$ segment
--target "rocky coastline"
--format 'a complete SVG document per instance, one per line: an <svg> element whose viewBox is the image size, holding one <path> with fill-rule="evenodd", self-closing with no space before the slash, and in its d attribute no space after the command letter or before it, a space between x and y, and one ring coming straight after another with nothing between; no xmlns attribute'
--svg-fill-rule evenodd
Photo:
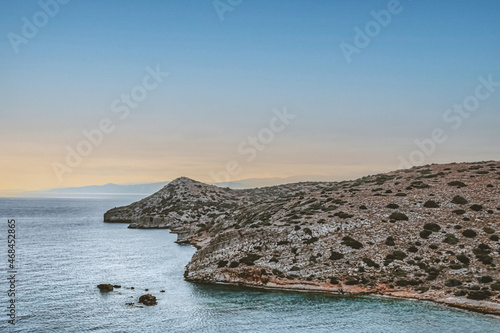
<svg viewBox="0 0 500 333"><path fill-rule="evenodd" d="M104 222L129 223L129 228L169 229L178 235L177 243L193 244L198 249L184 271L186 280L198 283L222 283L256 288L324 292L359 295L370 294L430 301L458 308L500 316L500 181L500 162L485 162L430 165L364 177L353 181L333 182L308 182L245 190L234 190L208 185L183 177L176 179L154 194L128 206L111 209L104 216Z"/></svg>

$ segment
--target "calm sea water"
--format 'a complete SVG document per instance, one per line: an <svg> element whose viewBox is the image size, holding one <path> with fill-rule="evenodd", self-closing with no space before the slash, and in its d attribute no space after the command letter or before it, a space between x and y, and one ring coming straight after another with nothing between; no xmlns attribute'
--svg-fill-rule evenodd
<svg viewBox="0 0 500 333"><path fill-rule="evenodd" d="M0 284L0 331L5 332L254 332L477 332L500 332L500 319L446 308L425 302L367 297L350 298L323 294L280 292L267 292L230 287L194 285L183 280L183 269L194 252L193 247L174 244L176 237L167 230L131 230L124 224L103 224L103 213L110 208L134 202L138 197L82 199L0 199L0 259L0 270L2 277ZM17 230L17 322L14 326L7 323L7 241L7 218L16 218ZM158 298L158 306L140 308L125 304L136 301L146 288ZM95 285L100 283L121 284L122 288L108 294L100 293Z"/></svg>

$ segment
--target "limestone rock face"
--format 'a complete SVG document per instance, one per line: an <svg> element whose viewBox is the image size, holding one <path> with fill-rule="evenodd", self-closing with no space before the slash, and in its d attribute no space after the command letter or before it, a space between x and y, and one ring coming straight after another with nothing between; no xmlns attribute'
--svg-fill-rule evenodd
<svg viewBox="0 0 500 333"><path fill-rule="evenodd" d="M417 167L340 182L308 182L245 190L233 190L204 184L184 177L175 180L153 195L128 206L112 209L105 214L105 222L128 222L132 228L168 228L178 234L178 242L192 244L199 248L186 268L185 278L190 281L209 283L231 283L272 288L292 288L357 293L375 293L429 299L461 299L499 304L500 290L500 162L478 162Z"/></svg>

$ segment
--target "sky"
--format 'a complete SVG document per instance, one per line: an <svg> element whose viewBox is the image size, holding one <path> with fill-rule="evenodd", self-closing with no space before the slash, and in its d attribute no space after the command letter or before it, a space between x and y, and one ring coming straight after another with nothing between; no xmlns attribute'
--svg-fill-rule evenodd
<svg viewBox="0 0 500 333"><path fill-rule="evenodd" d="M480 1L399 1L241 0L142 0L57 0L27 1L3 1L0 13L0 150L0 195L14 195L20 191L111 183L141 183L167 181L183 176L206 182L255 178L300 176L304 179L341 180L423 164L499 159L500 119L500 1Z"/></svg>

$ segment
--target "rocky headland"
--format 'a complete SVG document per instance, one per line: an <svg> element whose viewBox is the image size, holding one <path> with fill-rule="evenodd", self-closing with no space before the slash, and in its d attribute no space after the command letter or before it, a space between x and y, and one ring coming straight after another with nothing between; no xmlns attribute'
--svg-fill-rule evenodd
<svg viewBox="0 0 500 333"><path fill-rule="evenodd" d="M375 294L432 301L456 307L492 314L500 315L500 162L485 162L430 165L364 177L356 180L337 182L307 182L244 190L233 190L205 184L184 177L176 179L154 194L129 206L114 208L104 214L104 221L130 223L129 228L168 228L179 236L177 242L193 244L198 249L184 271L186 280L201 283L221 283L263 288L321 291L345 294Z"/></svg>

